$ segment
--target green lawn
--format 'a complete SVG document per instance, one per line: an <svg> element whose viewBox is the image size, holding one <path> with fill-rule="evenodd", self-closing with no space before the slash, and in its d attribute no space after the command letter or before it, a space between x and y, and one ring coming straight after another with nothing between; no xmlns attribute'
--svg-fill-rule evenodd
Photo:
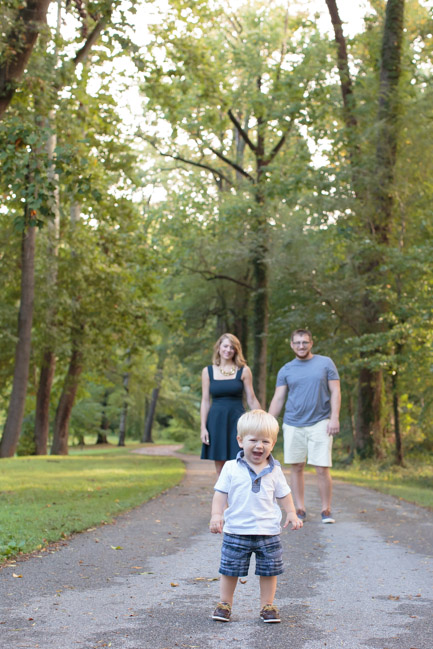
<svg viewBox="0 0 433 649"><path fill-rule="evenodd" d="M146 456L130 453L131 446L123 448L111 448L83 450L73 450L69 456L23 457L0 460L0 561L21 552L30 552L69 535L112 520L115 515L138 505L179 482L184 475L184 464L177 459Z"/></svg>

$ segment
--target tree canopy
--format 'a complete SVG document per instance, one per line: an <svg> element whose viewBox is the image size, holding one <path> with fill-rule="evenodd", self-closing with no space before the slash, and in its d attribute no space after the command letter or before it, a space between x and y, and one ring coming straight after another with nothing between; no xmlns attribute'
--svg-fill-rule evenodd
<svg viewBox="0 0 433 649"><path fill-rule="evenodd" d="M201 368L210 361L213 342L227 330L239 337L252 370L258 398L265 408L272 396L277 369L289 359L290 331L301 326L313 330L316 351L332 356L341 372L343 389L342 446L349 458L395 455L401 464L406 453L431 449L432 283L431 239L432 92L433 18L431 9L419 0L370 1L363 20L349 36L338 1L328 0L301 8L277 1L240 3L179 0L145 4L146 37L133 17L144 9L140 3L106 2L61 5L61 21L48 12L49 3L15 3L4 1L6 21L0 40L0 184L2 188L0 278L4 299L0 312L0 407L5 425L1 455L14 454L22 431L36 439L36 452L67 452L69 424L74 435L88 412L95 436L102 430L116 431L123 415L127 433L139 439L150 437L153 421L159 435L197 441ZM127 94L138 99L128 115L120 97ZM30 26L28 15L37 5L40 12Z"/></svg>

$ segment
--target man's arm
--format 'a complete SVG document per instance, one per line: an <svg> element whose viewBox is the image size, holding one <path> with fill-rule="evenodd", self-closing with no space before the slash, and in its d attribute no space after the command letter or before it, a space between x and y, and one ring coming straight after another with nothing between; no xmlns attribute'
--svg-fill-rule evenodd
<svg viewBox="0 0 433 649"><path fill-rule="evenodd" d="M275 388L275 392L269 407L269 413L275 417L278 417L284 405L286 399L287 391L287 386L279 386Z"/></svg>
<svg viewBox="0 0 433 649"><path fill-rule="evenodd" d="M327 429L327 434L333 436L338 434L340 429L339 417L341 402L340 380L328 380L328 386L330 393L330 399L331 411L330 418Z"/></svg>

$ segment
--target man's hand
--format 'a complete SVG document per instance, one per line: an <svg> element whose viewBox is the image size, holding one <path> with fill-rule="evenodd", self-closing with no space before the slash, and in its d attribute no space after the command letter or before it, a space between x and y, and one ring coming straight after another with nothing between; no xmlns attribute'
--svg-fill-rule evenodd
<svg viewBox="0 0 433 649"><path fill-rule="evenodd" d="M340 426L339 421L340 420L331 418L328 423L327 428L327 434L330 436L334 436L338 434L340 430Z"/></svg>

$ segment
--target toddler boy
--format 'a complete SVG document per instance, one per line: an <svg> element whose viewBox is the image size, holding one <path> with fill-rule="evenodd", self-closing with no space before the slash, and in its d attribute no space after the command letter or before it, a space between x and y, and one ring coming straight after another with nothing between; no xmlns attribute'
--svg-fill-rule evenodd
<svg viewBox="0 0 433 649"><path fill-rule="evenodd" d="M271 453L276 442L279 428L278 423L273 416L261 410L253 410L241 415L237 427L237 440L241 449L236 459L226 462L216 483L212 506L212 513L209 527L212 533L224 532L220 568L220 601L213 614L213 619L225 622L230 620L233 598L238 578L247 576L252 552L256 555L256 573L260 578L260 599L261 605L260 618L267 623L280 622L278 608L273 604L277 583L277 575L283 573L282 550L280 538L281 506L286 514L284 529L291 521L293 530L300 529L304 523L297 517L290 490L279 463L272 457Z"/></svg>

